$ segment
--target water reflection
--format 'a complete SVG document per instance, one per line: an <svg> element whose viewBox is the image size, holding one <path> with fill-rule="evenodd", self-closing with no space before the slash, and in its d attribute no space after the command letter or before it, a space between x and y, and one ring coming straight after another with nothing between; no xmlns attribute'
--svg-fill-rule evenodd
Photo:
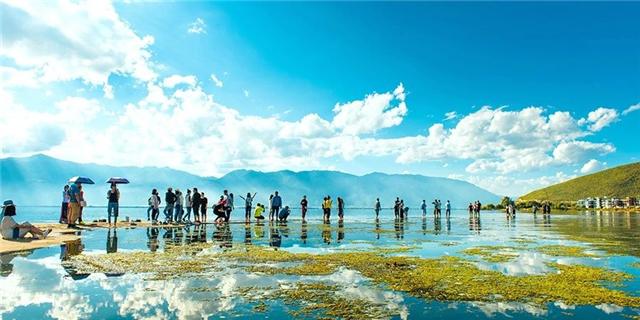
<svg viewBox="0 0 640 320"><path fill-rule="evenodd" d="M113 253L117 252L118 242L117 231L118 230L109 228L107 235L106 252L109 253Z"/></svg>
<svg viewBox="0 0 640 320"><path fill-rule="evenodd" d="M277 248L281 247L282 243L282 238L276 225L272 219L269 223L270 235L269 241L269 245L275 248Z"/></svg>
<svg viewBox="0 0 640 320"><path fill-rule="evenodd" d="M442 228L441 223L441 219L440 215L435 215L434 218L434 234L438 235L439 234L440 234Z"/></svg>
<svg viewBox="0 0 640 320"><path fill-rule="evenodd" d="M344 222L341 218L338 223L337 240L338 243L341 243L343 239L344 241L345 235L345 231Z"/></svg>
<svg viewBox="0 0 640 320"><path fill-rule="evenodd" d="M325 221L322 226L322 234L323 242L327 244L331 244L332 239L331 230L331 225L329 221Z"/></svg>
<svg viewBox="0 0 640 320"><path fill-rule="evenodd" d="M26 257L33 253L34 250L24 251L18 252L8 253L0 255L0 277L7 277L12 273L14 266L12 262L14 258L19 257Z"/></svg>
<svg viewBox="0 0 640 320"><path fill-rule="evenodd" d="M480 234L481 229L481 224L480 215L476 213L470 213L469 216L469 229L470 231L474 231L476 234Z"/></svg>
<svg viewBox="0 0 640 320"><path fill-rule="evenodd" d="M301 241L303 244L307 244L308 232L308 225L306 220L303 220L301 224L301 230L300 237Z"/></svg>
<svg viewBox="0 0 640 320"><path fill-rule="evenodd" d="M155 252L158 250L159 246L158 236L159 234L159 229L156 227L150 227L149 229L148 227L146 232L148 241L147 242L147 246L151 252Z"/></svg>

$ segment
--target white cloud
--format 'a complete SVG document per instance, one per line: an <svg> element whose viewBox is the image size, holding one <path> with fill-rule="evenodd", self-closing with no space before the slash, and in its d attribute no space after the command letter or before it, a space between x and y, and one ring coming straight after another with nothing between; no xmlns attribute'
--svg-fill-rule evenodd
<svg viewBox="0 0 640 320"><path fill-rule="evenodd" d="M588 158L589 155L595 154L604 155L615 151L615 147L608 143L595 143L583 141L571 141L569 142L562 142L554 149L553 154L555 160L561 163L571 164L581 162Z"/></svg>
<svg viewBox="0 0 640 320"><path fill-rule="evenodd" d="M393 93L386 93L380 94L376 93L366 96L364 100L358 100L342 104L336 104L333 110L335 115L331 125L348 135L357 135L376 132L381 129L399 125L402 121L407 112L407 107L404 99L405 97L403 84L399 84ZM398 105L392 105L395 99Z"/></svg>
<svg viewBox="0 0 640 320"><path fill-rule="evenodd" d="M602 163L595 159L590 160L584 164L580 170L581 173L585 174L590 173L601 170L605 167Z"/></svg>
<svg viewBox="0 0 640 320"><path fill-rule="evenodd" d="M187 76L175 75L171 75L163 80L163 86L167 88L173 88L178 85L181 84L185 84L192 87L196 85L197 83L197 79L195 76L191 75Z"/></svg>
<svg viewBox="0 0 640 320"><path fill-rule="evenodd" d="M580 119L579 124L588 124L589 130L595 132L599 131L608 126L612 123L618 120L619 115L617 110L609 108L598 107L599 108L589 113L587 119Z"/></svg>
<svg viewBox="0 0 640 320"><path fill-rule="evenodd" d="M531 178L522 178L512 175L495 175L491 174L481 175L471 175L453 174L448 176L449 178L467 181L471 183L491 191L499 195L503 195L513 197L521 196L531 191L557 183L563 182L576 177L576 175L568 175L560 171L553 175L547 175Z"/></svg>
<svg viewBox="0 0 640 320"><path fill-rule="evenodd" d="M188 33L199 34L206 34L206 25L205 21L201 18L195 18L197 19L190 24L189 23Z"/></svg>
<svg viewBox="0 0 640 320"><path fill-rule="evenodd" d="M456 111L452 111L445 113L445 116L444 121L452 120L458 117L458 115Z"/></svg>
<svg viewBox="0 0 640 320"><path fill-rule="evenodd" d="M5 63L5 73L10 67L14 84L20 81L24 84L44 83L56 81L81 80L88 84L107 86L110 74L126 74L142 81L149 81L157 78L149 60L151 54L147 49L155 40L150 36L139 37L118 15L110 2L76 2L72 1L46 2L9 1L0 5L3 15L3 44L0 48L0 56L9 59ZM113 90L108 86L105 90L105 96L110 97Z"/></svg>
<svg viewBox="0 0 640 320"><path fill-rule="evenodd" d="M623 111L622 114L624 116L630 113L635 111L640 110L640 103L637 103L639 104L632 105Z"/></svg>
<svg viewBox="0 0 640 320"><path fill-rule="evenodd" d="M214 83L216 87L223 87L224 84L223 83L215 74L211 74L211 79Z"/></svg>

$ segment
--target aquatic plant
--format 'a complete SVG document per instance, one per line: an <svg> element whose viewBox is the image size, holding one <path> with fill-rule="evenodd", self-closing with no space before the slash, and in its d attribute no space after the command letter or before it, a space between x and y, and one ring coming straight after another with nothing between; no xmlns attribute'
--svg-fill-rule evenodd
<svg viewBox="0 0 640 320"><path fill-rule="evenodd" d="M463 254L474 256L479 256L484 260L488 262L499 263L512 261L520 255L516 252L517 248L508 246L478 246L474 247L468 248L462 251Z"/></svg>
<svg viewBox="0 0 640 320"><path fill-rule="evenodd" d="M578 257L597 257L597 254L589 253L585 252L586 248L577 246L552 245L546 245L535 248L538 252L552 256L557 256Z"/></svg>

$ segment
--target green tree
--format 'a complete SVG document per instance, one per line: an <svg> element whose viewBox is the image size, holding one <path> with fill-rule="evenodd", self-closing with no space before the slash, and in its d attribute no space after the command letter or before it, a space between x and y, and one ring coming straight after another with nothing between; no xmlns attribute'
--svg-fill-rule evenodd
<svg viewBox="0 0 640 320"><path fill-rule="evenodd" d="M506 208L511 202L511 201L510 197L506 196L504 196L501 201L500 204L503 208Z"/></svg>

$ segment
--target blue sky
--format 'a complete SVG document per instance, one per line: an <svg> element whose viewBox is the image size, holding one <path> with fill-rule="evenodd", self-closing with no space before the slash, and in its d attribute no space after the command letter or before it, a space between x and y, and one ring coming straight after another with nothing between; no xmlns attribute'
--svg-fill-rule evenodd
<svg viewBox="0 0 640 320"><path fill-rule="evenodd" d="M615 165L636 161L640 150L633 131L638 128L640 95L640 3L231 3L186 2L172 3L60 3L49 7L11 2L1 4L5 17L0 67L4 84L0 92L7 105L4 118L2 157L46 153L63 159L119 165L168 166L204 175L221 175L235 169L279 170L332 169L359 174L376 171L450 177L470 181L500 194L517 195L537 187Z"/></svg>

